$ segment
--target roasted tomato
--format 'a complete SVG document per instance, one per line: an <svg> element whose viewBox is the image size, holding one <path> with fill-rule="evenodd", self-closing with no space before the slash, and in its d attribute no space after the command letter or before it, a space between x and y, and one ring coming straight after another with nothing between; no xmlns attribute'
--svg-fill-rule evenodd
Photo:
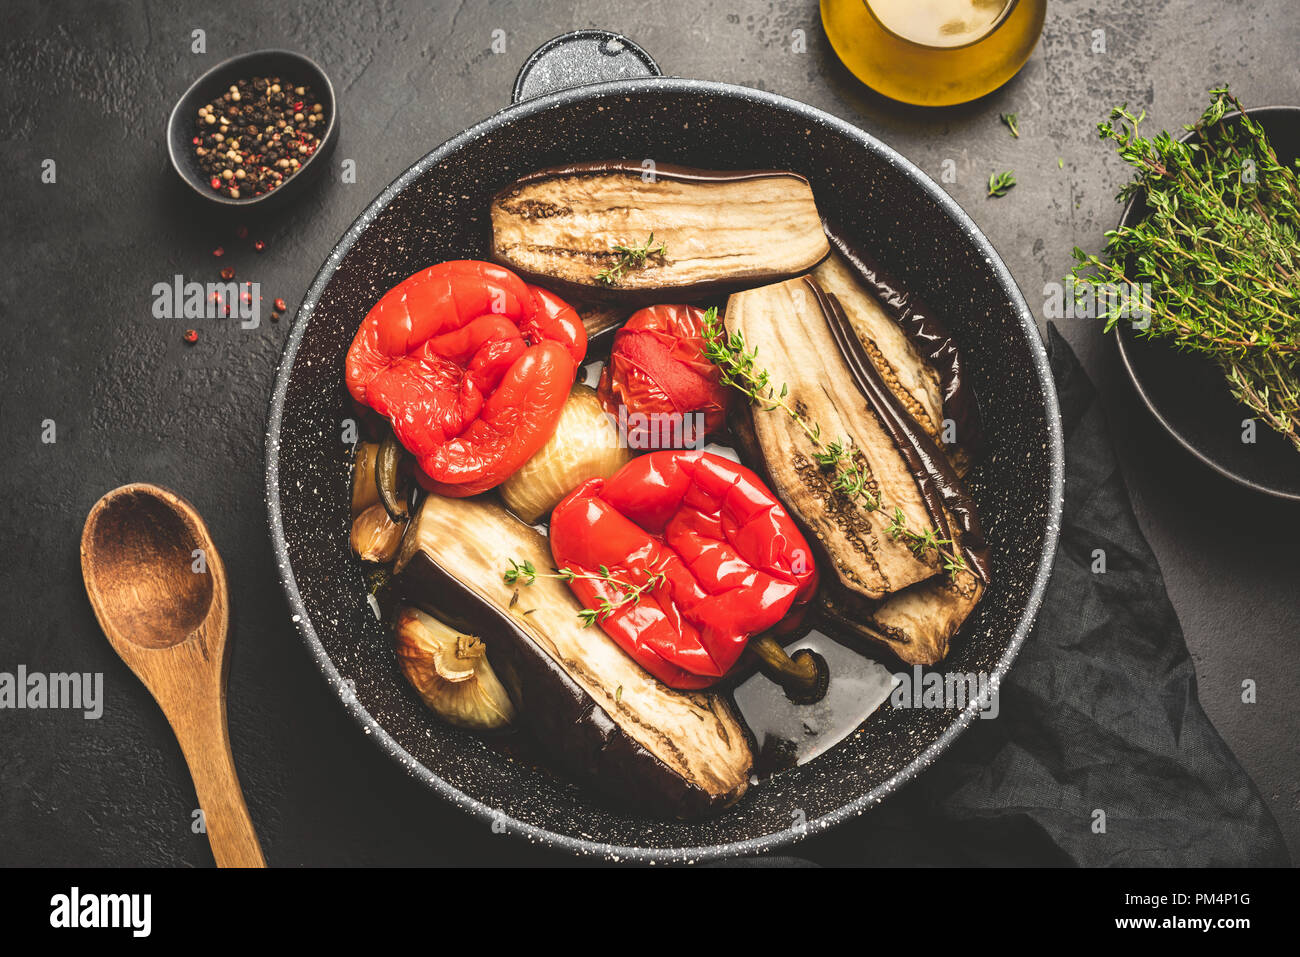
<svg viewBox="0 0 1300 957"><path fill-rule="evenodd" d="M689 305L656 305L635 312L614 337L609 361L605 366L597 389L608 412L624 421L630 447L638 449L700 444L706 435L720 430L725 420L729 391L720 381L720 370L703 355L703 310ZM664 436L677 437L679 441L666 441ZM699 419L687 418L697 412Z"/></svg>

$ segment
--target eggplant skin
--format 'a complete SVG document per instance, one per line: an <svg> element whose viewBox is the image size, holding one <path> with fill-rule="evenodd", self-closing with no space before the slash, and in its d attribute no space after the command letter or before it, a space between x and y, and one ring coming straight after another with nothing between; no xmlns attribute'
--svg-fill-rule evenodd
<svg viewBox="0 0 1300 957"><path fill-rule="evenodd" d="M799 275L813 268L831 251L808 180L797 173L772 170L707 171L668 164L657 164L648 183L640 162L608 161L549 168L529 174L499 192L491 201L492 259L528 279L568 297L635 306L671 301L697 301ZM598 274L620 262L615 245L642 246L653 233L654 245L666 244L665 254L628 267L613 284L602 281Z"/></svg>
<svg viewBox="0 0 1300 957"><path fill-rule="evenodd" d="M943 421L943 400L938 374L920 354L904 330L884 309L872 291L863 285L853 273L849 262L835 250L811 274L824 291L838 300L858 336L870 347L872 360L910 416L932 437L940 436Z"/></svg>
<svg viewBox="0 0 1300 957"><path fill-rule="evenodd" d="M481 498L451 499L429 494L406 537L396 565L405 598L431 611L471 622L487 646L494 668L518 710L517 726L528 731L557 764L586 787L600 792L621 807L652 817L696 818L717 813L736 802L746 791L754 758L749 736L726 697L715 692L679 692L661 685L596 627L583 628L577 616L581 607L564 583L545 577L528 586L505 584L500 575L510 558L531 561L540 571L552 567L546 539L495 503Z"/></svg>
<svg viewBox="0 0 1300 957"><path fill-rule="evenodd" d="M955 421L959 444L955 464L967 466L966 458L977 459L983 452L985 443L977 399L969 381L968 372L947 325L931 307L913 292L906 289L864 249L855 245L833 224L826 222L824 228L829 241L850 272L908 336L917 352L937 371L943 396L943 411Z"/></svg>

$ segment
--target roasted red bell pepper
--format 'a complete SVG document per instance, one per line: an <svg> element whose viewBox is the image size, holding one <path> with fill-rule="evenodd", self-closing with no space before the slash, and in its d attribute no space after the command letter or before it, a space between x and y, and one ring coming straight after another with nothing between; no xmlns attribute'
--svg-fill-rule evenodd
<svg viewBox="0 0 1300 957"><path fill-rule="evenodd" d="M418 272L387 292L365 317L347 354L346 383L354 398L389 419L399 441L418 459L421 484L442 494L459 497L476 494L500 484L540 448L551 435L586 350L586 333L574 309L549 291L527 284L508 269L484 262L467 260L446 262Z"/></svg>
<svg viewBox="0 0 1300 957"><path fill-rule="evenodd" d="M661 451L636 458L607 480L591 479L568 495L552 512L549 539L556 567L574 572L569 585L586 608L599 612L597 620L606 633L647 670L673 688L692 689L711 686L735 664L750 636L779 625L789 614L798 614L816 589L817 573L809 546L786 511L753 472L725 457L701 451ZM629 586L639 587L661 574L660 583L629 601Z"/></svg>
<svg viewBox="0 0 1300 957"><path fill-rule="evenodd" d="M730 390L720 382L721 370L704 356L703 322L705 312L696 306L671 304L650 306L634 313L616 334L597 390L608 412L618 417L622 406L627 418L629 442L633 448L663 448L668 446L655 440L662 431L673 435L673 420L695 412L702 416L703 428L689 430L702 444L705 435L720 430L724 423ZM682 427L675 434L689 434Z"/></svg>

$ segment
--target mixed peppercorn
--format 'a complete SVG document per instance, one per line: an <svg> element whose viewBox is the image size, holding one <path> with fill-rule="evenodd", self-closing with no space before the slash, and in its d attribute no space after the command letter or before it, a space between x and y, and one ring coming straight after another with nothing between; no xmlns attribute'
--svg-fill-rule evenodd
<svg viewBox="0 0 1300 957"><path fill-rule="evenodd" d="M329 121L323 105L307 85L294 86L279 77L256 77L233 84L220 96L199 108L192 140L198 165L213 190L237 199L243 196L258 196L276 189L304 166L319 146Z"/></svg>
<svg viewBox="0 0 1300 957"><path fill-rule="evenodd" d="M229 318L231 314L231 304L226 302L220 291L213 291L210 295L211 301L221 309L224 317ZM287 305L282 297L276 297L273 302L273 310L270 317L273 322L278 322L287 310ZM252 304L252 282L243 282L243 288L238 295L245 304ZM197 343L199 336L196 329L188 329L183 332L182 339L188 346ZM235 279L236 272L233 266L225 266L220 271L220 277L227 282ZM248 226L240 224L235 230L235 237L245 241L249 235ZM217 258L225 257L226 251L225 246L216 246L212 251L212 255ZM255 251L261 254L266 248L266 243L259 239L252 244Z"/></svg>

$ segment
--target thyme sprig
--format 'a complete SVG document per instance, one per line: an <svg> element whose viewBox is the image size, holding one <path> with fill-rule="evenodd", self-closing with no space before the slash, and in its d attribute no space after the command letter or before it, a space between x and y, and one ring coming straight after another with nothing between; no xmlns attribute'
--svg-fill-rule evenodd
<svg viewBox="0 0 1300 957"><path fill-rule="evenodd" d="M1000 121L1007 126L1012 136L1016 138L1020 137L1017 114L1008 112L999 114Z"/></svg>
<svg viewBox="0 0 1300 957"><path fill-rule="evenodd" d="M720 381L744 394L761 411L782 411L799 426L813 445L813 460L830 475L832 489L872 513L884 507L880 497L871 490L866 470L862 465L851 437L824 439L820 423L812 422L788 402L789 386L783 383L778 390L772 383L769 372L757 364L757 346L747 350L742 332L727 333L715 306L706 311L703 324L704 354L720 371ZM945 571L954 577L968 566L951 539L939 537L934 529L918 532L910 528L902 510L895 505L886 531L892 539L904 541L919 560L932 550L940 557Z"/></svg>
<svg viewBox="0 0 1300 957"><path fill-rule="evenodd" d="M1129 290L1150 283L1149 324L1134 327L1141 337L1165 340L1176 349L1205 356L1217 363L1236 399L1300 450L1300 181L1295 167L1280 163L1261 126L1247 115L1230 124L1222 122L1227 111L1244 109L1226 86L1210 90L1211 103L1197 123L1186 128L1200 135L1184 144L1165 131L1149 139L1139 132L1146 113L1133 114L1125 105L1115 109L1097 131L1138 174L1119 191L1120 201L1140 196L1150 213L1143 221L1108 232L1103 257L1076 248L1072 277L1080 293L1091 283ZM1126 315L1124 296L1108 303L1102 316L1108 332Z"/></svg>
<svg viewBox="0 0 1300 957"><path fill-rule="evenodd" d="M584 608L577 613L584 627L606 620L617 610L627 604L638 605L642 595L659 587L666 582L666 573L662 571L649 575L644 583L637 585L614 576L607 566L601 565L598 574L582 573L566 567L554 569L553 573L539 573L531 561L518 562L512 558L503 573L503 580L508 584L531 585L539 578L553 578L567 583L579 579L612 583L622 591L617 601L602 597L596 609Z"/></svg>
<svg viewBox="0 0 1300 957"><path fill-rule="evenodd" d="M625 271L631 268L643 266L650 256L662 257L666 255L666 242L654 243L654 234L652 231L644 244L631 246L620 244L613 245L613 251L619 254L619 259L614 265L600 271L595 278L603 284L613 286L621 280Z"/></svg>
<svg viewBox="0 0 1300 957"><path fill-rule="evenodd" d="M988 186L988 196L998 198L1005 196L1009 190L1015 187L1017 183L1012 171L1006 171L1001 173L995 173L990 175Z"/></svg>

